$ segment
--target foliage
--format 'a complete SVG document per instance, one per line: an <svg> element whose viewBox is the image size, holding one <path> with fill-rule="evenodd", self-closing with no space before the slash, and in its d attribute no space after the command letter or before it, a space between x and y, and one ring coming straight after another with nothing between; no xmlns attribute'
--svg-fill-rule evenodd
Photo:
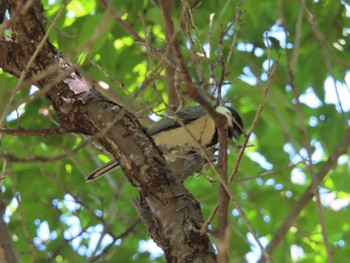
<svg viewBox="0 0 350 263"><path fill-rule="evenodd" d="M254 229L264 246L271 240L311 183L314 175L318 174L348 133L350 104L349 71L350 52L348 39L350 6L343 1L328 0L311 2L282 0L278 1L243 1L217 0L192 3L191 23L184 23L184 8L186 1L170 1L174 6L172 17L178 34L177 39L194 82L204 90L216 95L218 87L212 82L221 78L224 60L227 72L222 90L223 99L237 110L244 120L246 132L254 128L234 182L229 187L238 205L230 204L229 224L230 228L229 257L233 262L256 261L261 253L238 208L242 209L250 227ZM17 157L48 156L49 162L12 162L3 160L2 198L7 205L5 216L17 252L23 262L41 261L50 257L54 262L72 262L93 257L110 262L164 262L163 258L141 245L150 243L147 232L132 204L132 199L138 196L137 191L128 182L119 168L104 178L87 185L83 178L97 167L112 158L95 144L89 145L75 154L68 154L85 139L72 133L45 138L39 137L2 135L1 140L1 155L13 154ZM168 40L162 14L155 1L115 1L114 7L123 20L145 43L139 41L109 14L109 10L98 2L71 0L50 35L50 41L66 56L79 66L89 78L108 90L103 91L109 99L122 103L129 110L138 114L142 123L148 126L150 113L163 114L172 99L168 94L168 84L165 66L148 47L165 52ZM274 262L324 262L327 257L335 262L345 262L349 253L349 219L350 181L346 176L350 167L348 154L341 154L335 167L330 167L319 189L320 204L314 199L304 206L285 236L271 255ZM58 127L59 118L45 97L29 99L35 87L27 87L16 94L10 113L6 116L5 128L41 129ZM217 201L217 177L212 169L204 169L201 176L192 176L184 184L200 203L204 218L209 217ZM0 76L0 110L4 111L17 79L1 71ZM60 1L43 1L44 7L50 25L64 3ZM233 172L239 151L230 146L228 174ZM66 152L66 157L54 162L49 159ZM192 99L184 95L186 105L195 105ZM210 226L214 230L217 222L215 217ZM185 86L180 83L179 88L185 94ZM195 50L191 50L190 35ZM214 182L207 180L205 176L213 178ZM269 92L263 102L264 92ZM258 112L258 121L253 121ZM264 111L257 112L262 105Z"/></svg>

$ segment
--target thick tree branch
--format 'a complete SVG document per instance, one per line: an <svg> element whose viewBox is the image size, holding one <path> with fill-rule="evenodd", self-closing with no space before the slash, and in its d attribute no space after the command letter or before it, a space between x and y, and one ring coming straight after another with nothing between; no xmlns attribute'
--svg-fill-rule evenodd
<svg viewBox="0 0 350 263"><path fill-rule="evenodd" d="M165 21L168 37L167 38L173 54L180 74L189 95L191 97L203 107L214 120L219 130L220 154L220 167L218 175L220 181L219 192L220 203L219 210L218 239L220 244L224 244L224 238L227 225L227 207L229 200L228 190L226 182L227 182L227 156L226 152L227 146L226 140L227 128L227 123L224 116L221 115L214 111L207 100L206 100L195 86L191 79L190 75L187 69L176 38L177 33L175 30L174 24L171 18L167 1L163 0L159 0L159 4ZM221 262L226 262L228 260L225 249L218 249L218 260Z"/></svg>
<svg viewBox="0 0 350 263"><path fill-rule="evenodd" d="M166 166L163 158L150 137L132 114L126 111L122 107L107 100L99 94L91 83L82 77L78 70L68 70L74 67L71 62L64 58L47 40L28 71L27 77L33 76L53 65L60 65L57 73L62 75L63 79L54 85L51 84L53 76L48 76L35 83L41 90L49 86L46 95L51 101L56 111L60 113L61 121L77 132L92 136L113 122L111 129L99 138L99 142L118 160L125 174L131 183L139 189L143 202L147 204L154 220L157 231L151 233L157 233L159 236L152 236L164 250L168 262L215 262L215 255L208 237L200 234L200 227L203 221L199 205L181 184L177 183ZM0 62L0 67L16 76L20 76L45 33L38 17L42 14L42 5L36 0L28 12L22 15L21 19L14 23L14 42L18 42L18 53L7 52ZM12 15L20 1L7 1L9 11ZM115 122L120 116L120 121Z"/></svg>

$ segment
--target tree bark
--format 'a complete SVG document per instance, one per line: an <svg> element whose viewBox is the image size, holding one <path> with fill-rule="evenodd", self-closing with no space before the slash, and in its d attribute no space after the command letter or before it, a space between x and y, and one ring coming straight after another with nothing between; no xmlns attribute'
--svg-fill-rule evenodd
<svg viewBox="0 0 350 263"><path fill-rule="evenodd" d="M17 257L11 241L12 240L10 235L8 231L6 223L4 221L4 216L6 207L4 203L1 199L2 198L2 194L0 192L0 262L6 263L7 262L11 263L15 263L19 262Z"/></svg>
<svg viewBox="0 0 350 263"><path fill-rule="evenodd" d="M4 40L0 42L0 68L18 77L25 73L25 80L29 81L42 74L43 78L34 80L34 84L46 95L60 116L62 128L73 132L97 137L98 141L119 161L121 167L131 183L138 188L141 196L141 201L134 201L153 239L164 250L167 262L215 262L216 258L212 245L207 235L201 235L200 230L203 220L198 202L193 197L183 186L175 180L165 163L164 159L151 138L135 117L121 106L109 101L96 91L92 83L87 80L80 74L78 69L67 59L48 41L42 41L45 34L43 10L40 1L34 0L32 5L23 13L22 1L6 1L7 8L10 12L13 35L11 40ZM27 65L38 48L38 52L32 64ZM42 48L38 46L43 42Z"/></svg>

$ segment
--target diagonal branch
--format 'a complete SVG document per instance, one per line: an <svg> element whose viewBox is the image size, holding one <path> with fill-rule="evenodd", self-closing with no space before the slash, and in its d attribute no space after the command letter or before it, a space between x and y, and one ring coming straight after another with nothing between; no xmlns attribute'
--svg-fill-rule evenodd
<svg viewBox="0 0 350 263"><path fill-rule="evenodd" d="M315 194L314 189L314 183L311 183L300 198L298 202L294 205L292 210L290 211L285 220L280 227L275 233L271 241L266 249L271 255L287 233L291 226L305 206L311 201ZM349 151L350 139L350 129L348 126L344 140L340 142L338 146L329 157L320 170L316 175L316 184L319 185L331 169L336 166L338 158L343 154ZM263 258L258 262L266 262Z"/></svg>
<svg viewBox="0 0 350 263"><path fill-rule="evenodd" d="M64 72L64 78L52 86L50 77L44 78L37 83L39 89L50 87L45 94L59 113L64 127L68 127L77 132L90 136L97 134L112 122L112 127L102 136L97 139L117 160L131 184L138 188L142 197L142 201L148 209L154 227L151 232L152 237L163 250L168 261L177 262L215 262L215 254L211 243L207 235L201 235L200 230L203 220L199 204L181 183L177 183L167 166L163 157L151 138L140 124L134 115L105 98L95 90L94 85L82 76L78 69L74 68L71 62L60 53L49 41L45 42L28 72L27 77L31 77L53 65L59 65L58 74ZM39 0L34 0L35 4L15 24L13 28L15 42L20 42L21 55L6 53L7 58L0 61L0 66L8 72L21 74L30 60L40 41L32 43L30 41L33 35L38 39L42 39L46 33L41 31L43 26L37 16L42 14L42 6ZM14 12L21 1L7 0L10 15ZM16 71L11 71L7 61L15 61ZM67 72L66 68L75 70Z"/></svg>

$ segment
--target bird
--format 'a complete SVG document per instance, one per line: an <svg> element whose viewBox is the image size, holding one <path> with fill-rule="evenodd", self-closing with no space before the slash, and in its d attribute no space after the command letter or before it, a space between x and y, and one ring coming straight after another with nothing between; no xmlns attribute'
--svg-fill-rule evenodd
<svg viewBox="0 0 350 263"><path fill-rule="evenodd" d="M162 151L164 158L170 162L174 162L179 159L184 158L195 152L200 152L201 149L207 149L217 144L218 142L218 130L213 119L208 114L200 105L197 106L185 107L176 112L174 116L165 117L152 125L147 130L147 132L153 139L158 148ZM232 108L227 106L219 105L215 107L215 111L225 116L227 121L228 133L228 139L233 137L238 140L243 132L243 122L239 114ZM104 174L120 165L117 160L111 160L111 161L101 166L95 170L86 177L86 182L90 182L99 178Z"/></svg>

